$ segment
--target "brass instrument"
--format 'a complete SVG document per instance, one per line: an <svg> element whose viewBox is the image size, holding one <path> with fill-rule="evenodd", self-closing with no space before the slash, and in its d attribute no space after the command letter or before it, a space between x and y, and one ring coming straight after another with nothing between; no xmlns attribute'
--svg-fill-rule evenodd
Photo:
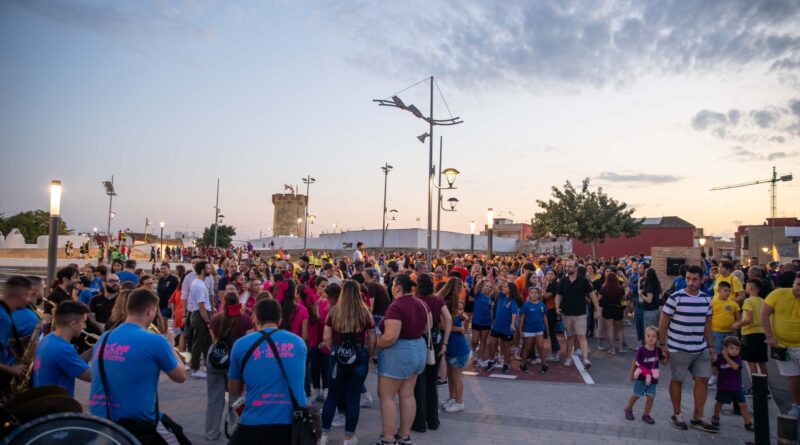
<svg viewBox="0 0 800 445"><path fill-rule="evenodd" d="M184 352L180 351L177 347L173 346L173 349L181 360L182 364L188 365L191 360L191 352ZM158 335L162 335L161 331L158 328L153 322L148 326L147 330Z"/></svg>
<svg viewBox="0 0 800 445"><path fill-rule="evenodd" d="M95 340L92 342L86 341L87 345L94 347L99 339L99 336L95 334L89 332L85 330L82 330L81 333L85 338Z"/></svg>
<svg viewBox="0 0 800 445"><path fill-rule="evenodd" d="M39 318L22 355L18 363L26 369L25 373L21 376L12 378L10 385L12 393L18 394L30 388L32 380L32 374L35 362L35 353L41 336L44 320L44 312L35 308L32 308ZM56 307L54 304L51 313L51 324L55 317ZM46 298L44 301L48 301Z"/></svg>

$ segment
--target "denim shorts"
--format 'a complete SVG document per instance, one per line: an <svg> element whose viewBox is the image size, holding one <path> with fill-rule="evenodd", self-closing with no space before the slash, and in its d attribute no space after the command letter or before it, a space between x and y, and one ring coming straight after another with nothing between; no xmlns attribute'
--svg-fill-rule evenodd
<svg viewBox="0 0 800 445"><path fill-rule="evenodd" d="M638 397L642 397L646 395L647 397L654 398L656 394L656 384L647 385L646 382L638 379L635 379L633 387L633 393Z"/></svg>
<svg viewBox="0 0 800 445"><path fill-rule="evenodd" d="M388 348L378 350L377 356L378 360L377 371L379 376L403 380L422 373L425 369L426 363L427 350L425 342L421 337L417 339L398 339L393 345Z"/></svg>
<svg viewBox="0 0 800 445"><path fill-rule="evenodd" d="M720 354L723 349L724 341L728 336L735 336L735 332L724 332L712 331L712 335L714 343L715 351Z"/></svg>
<svg viewBox="0 0 800 445"><path fill-rule="evenodd" d="M469 354L454 356L446 356L447 364L454 368L465 368L470 357L471 353L467 353Z"/></svg>

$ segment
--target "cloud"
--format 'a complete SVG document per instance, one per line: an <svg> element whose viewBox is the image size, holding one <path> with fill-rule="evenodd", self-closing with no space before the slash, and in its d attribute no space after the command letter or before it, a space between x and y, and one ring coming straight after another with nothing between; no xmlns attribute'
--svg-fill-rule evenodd
<svg viewBox="0 0 800 445"><path fill-rule="evenodd" d="M792 0L734 0L726 2L688 2L680 0L644 1L609 0L598 2L586 0L513 0L498 2L477 0L455 4L450 2L397 2L327 3L323 15L335 28L360 45L348 59L359 67L395 78L407 77L409 66L449 78L463 87L507 84L522 85L560 85L595 86L623 84L650 73L665 74L722 69L741 69L743 65L764 63L775 64L783 69L794 69L782 60L793 57L800 46L800 32L796 26L800 4Z"/></svg>
<svg viewBox="0 0 800 445"><path fill-rule="evenodd" d="M717 138L733 140L739 143L749 143L782 144L791 138L800 136L800 99L793 99L782 105L771 105L763 108L746 111L736 109L732 109L725 113L719 111L704 109L697 112L690 120L691 129L699 132L708 131Z"/></svg>
<svg viewBox="0 0 800 445"><path fill-rule="evenodd" d="M702 131L711 128L727 125L729 121L727 116L725 114L708 110L701 110L692 118L691 122L692 128L698 131ZM738 113L735 118L738 124Z"/></svg>
<svg viewBox="0 0 800 445"><path fill-rule="evenodd" d="M796 152L788 152L784 151L776 152L772 152L765 155L759 153L740 146L731 147L731 154L736 160L751 161L772 161L797 157L800 153Z"/></svg>
<svg viewBox="0 0 800 445"><path fill-rule="evenodd" d="M790 158L797 157L799 153L793 152L775 152L768 155L767 155L766 159L770 161L774 160Z"/></svg>
<svg viewBox="0 0 800 445"><path fill-rule="evenodd" d="M736 158L743 160L756 160L760 157L758 154L741 146L735 146L731 148L732 152L732 155Z"/></svg>
<svg viewBox="0 0 800 445"><path fill-rule="evenodd" d="M739 122L741 117L741 113L739 110L735 109L730 109L732 110L729 110L727 115L728 119L733 126L737 126Z"/></svg>
<svg viewBox="0 0 800 445"><path fill-rule="evenodd" d="M754 110L750 112L750 116L757 125L761 128L769 128L778 118L778 114L767 110Z"/></svg>
<svg viewBox="0 0 800 445"><path fill-rule="evenodd" d="M660 184L680 181L682 178L677 176L669 175L634 173L630 173L620 174L612 172L601 172L597 177L597 179L611 182L622 183L639 183Z"/></svg>

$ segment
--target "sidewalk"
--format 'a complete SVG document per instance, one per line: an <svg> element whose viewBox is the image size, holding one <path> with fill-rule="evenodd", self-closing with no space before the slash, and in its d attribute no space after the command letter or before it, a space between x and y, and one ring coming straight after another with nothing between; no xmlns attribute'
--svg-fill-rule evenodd
<svg viewBox="0 0 800 445"><path fill-rule="evenodd" d="M639 420L643 406L643 399L635 407L637 421L626 421L621 410L630 395L630 387L618 385L588 385L580 383L556 383L506 380L465 376L464 396L466 411L454 414L441 413L441 426L437 431L411 434L417 444L501 445L518 445L522 443L572 444L605 441L616 444L743 444L754 436L743 428L741 417L730 415L730 407L723 411L720 434L708 434L696 430L678 431L670 425L671 406L666 385L660 383L652 415L657 424L650 426ZM205 381L190 378L183 385L175 384L162 375L159 403L162 409L182 425L194 444L227 444L224 434L220 440L209 442L204 439L206 392ZM372 408L362 409L357 434L362 444L374 444L380 433L380 416L376 394L376 375L371 371L367 385L376 400ZM77 381L76 398L85 404L88 398L88 383ZM682 407L685 413L691 413L693 404L691 391L684 391ZM341 443L343 432L340 427L331 432L331 444ZM770 402L770 425L774 436L776 409L774 403ZM710 418L714 396L707 401L706 416ZM446 387L439 387L440 400L446 399Z"/></svg>

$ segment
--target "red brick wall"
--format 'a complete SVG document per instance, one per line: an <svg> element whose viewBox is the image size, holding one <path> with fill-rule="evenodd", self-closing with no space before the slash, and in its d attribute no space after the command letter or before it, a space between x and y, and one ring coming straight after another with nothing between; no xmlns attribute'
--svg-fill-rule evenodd
<svg viewBox="0 0 800 445"><path fill-rule="evenodd" d="M638 236L630 238L625 237L608 239L603 243L597 243L597 256L612 256L617 257L640 254L651 255L653 247L692 247L694 243L694 228L664 228L644 227ZM573 253L579 256L592 255L591 245L573 239Z"/></svg>

